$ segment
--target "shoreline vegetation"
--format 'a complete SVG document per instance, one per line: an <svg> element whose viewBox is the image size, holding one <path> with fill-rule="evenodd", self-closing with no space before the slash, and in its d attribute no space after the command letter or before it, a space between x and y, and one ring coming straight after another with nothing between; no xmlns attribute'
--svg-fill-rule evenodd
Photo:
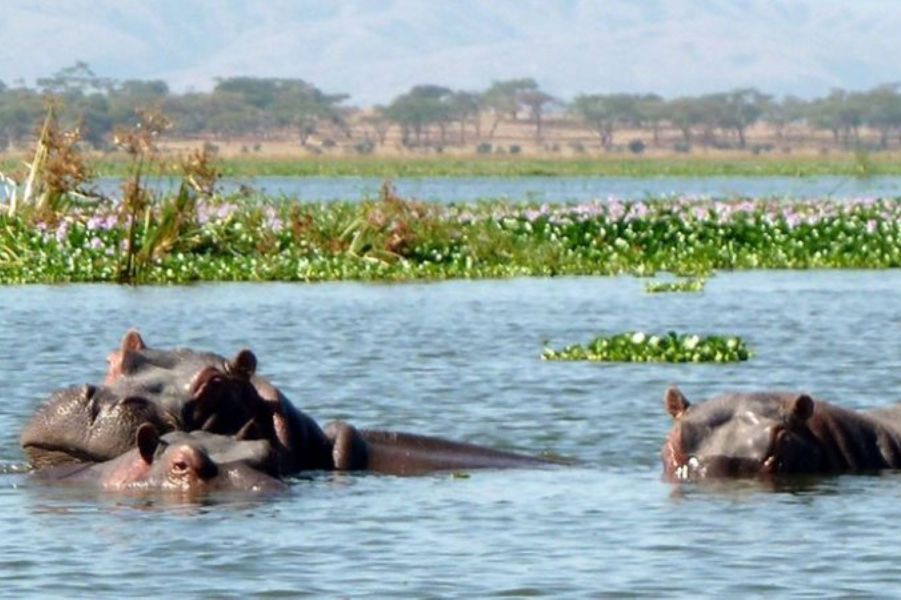
<svg viewBox="0 0 901 600"><path fill-rule="evenodd" d="M389 178L460 177L625 177L634 178L738 176L747 177L803 177L826 176L866 177L885 175L901 175L901 156L894 154L849 153L827 157L806 156L774 157L712 155L708 157L627 157L561 158L519 157L514 158L486 157L279 157L243 157L216 158L216 168L223 177L366 177ZM85 157L85 162L96 177L124 177L130 174L133 163L127 154ZM0 173L11 173L21 169L31 157L7 156L0 159ZM177 164L184 157L177 155L169 158L173 168L160 174L178 176Z"/></svg>
<svg viewBox="0 0 901 600"><path fill-rule="evenodd" d="M127 159L120 198L93 197L89 191L94 173L79 150L77 132L62 130L49 110L23 183L0 188L0 283L118 282L131 284L188 283L198 281L400 281L529 276L600 275L669 273L702 279L715 270L840 268L888 268L901 266L901 199L811 200L725 200L676 197L639 201L599 200L577 204L488 201L466 204L436 205L400 198L386 180L377 199L313 204L261 196L249 189L223 197L216 188L222 173L210 154L199 150L175 162L161 153L156 142L169 123L161 113L143 112L138 126L117 132L117 143ZM180 182L175 192L158 195L147 186L148 176L168 175Z"/></svg>
<svg viewBox="0 0 901 600"><path fill-rule="evenodd" d="M182 186L180 192L129 211L123 204L69 204L64 211L0 216L0 283L120 282L125 283L186 283L198 281L402 281L529 276L600 275L674 273L681 276L704 277L716 270L842 268L893 268L901 266L901 201L864 199L853 201L704 200L681 198L634 202L600 201L578 204L540 204L493 202L440 206L399 199L386 184L378 201L304 204L259 197L202 197Z"/></svg>

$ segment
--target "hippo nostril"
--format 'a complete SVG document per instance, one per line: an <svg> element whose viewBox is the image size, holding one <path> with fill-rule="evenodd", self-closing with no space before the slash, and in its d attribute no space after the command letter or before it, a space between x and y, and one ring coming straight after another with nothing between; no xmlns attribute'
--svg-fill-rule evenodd
<svg viewBox="0 0 901 600"><path fill-rule="evenodd" d="M93 426L100 412L100 407L95 397L91 397L89 401L88 410L89 408L90 422Z"/></svg>

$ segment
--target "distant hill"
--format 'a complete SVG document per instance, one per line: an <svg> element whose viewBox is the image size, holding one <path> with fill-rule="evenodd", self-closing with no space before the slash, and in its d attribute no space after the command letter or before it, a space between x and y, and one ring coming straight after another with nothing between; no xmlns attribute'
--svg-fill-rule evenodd
<svg viewBox="0 0 901 600"><path fill-rule="evenodd" d="M19 77L32 80L80 59L89 62L99 74L117 78L163 78L178 90L210 88L215 77L242 74L304 78L331 92L346 92L357 106L384 102L416 83L431 82L462 89L486 87L494 78L533 77L550 93L570 97L580 92L655 92L669 96L751 86L778 94L823 95L832 87L864 89L886 81L901 80L901 12L892 1L858 0L854 2L677 0L601 2L592 0L457 0L442 2L411 0L353 2L334 0L190 0L69 0L65 1L3 0L4 43L0 47L0 77L9 83Z"/></svg>

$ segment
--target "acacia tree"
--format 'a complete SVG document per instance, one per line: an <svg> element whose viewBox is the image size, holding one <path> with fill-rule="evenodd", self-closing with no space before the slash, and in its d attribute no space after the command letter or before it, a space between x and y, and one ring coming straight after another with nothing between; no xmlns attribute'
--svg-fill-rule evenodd
<svg viewBox="0 0 901 600"><path fill-rule="evenodd" d="M481 96L482 107L491 111L492 119L487 136L488 140L492 138L503 116L507 115L515 122L520 105L520 95L525 92L538 90L538 85L532 78L522 78L502 81L495 81Z"/></svg>
<svg viewBox="0 0 901 600"><path fill-rule="evenodd" d="M444 142L445 129L451 115L450 100L452 92L449 88L433 85L421 85L413 87L410 91L395 98L386 109L386 115L401 127L402 135L402 142L407 145L428 143L428 130L431 125L438 124L441 130L441 141ZM411 139L411 132L415 139Z"/></svg>
<svg viewBox="0 0 901 600"><path fill-rule="evenodd" d="M890 134L901 127L901 97L898 93L899 84L892 83L880 86L865 93L861 101L866 107L863 117L867 125L877 130L880 136L880 148L887 149Z"/></svg>
<svg viewBox="0 0 901 600"><path fill-rule="evenodd" d="M659 137L661 125L666 119L666 107L665 103L661 97L655 94L647 94L636 98L635 111L638 123L650 127L652 131L653 144L659 147Z"/></svg>
<svg viewBox="0 0 901 600"><path fill-rule="evenodd" d="M593 94L577 96L570 105L570 110L598 135L601 146L605 149L612 148L614 130L617 124L630 123L637 123L640 119L638 108L638 97L630 94L617 94L603 95Z"/></svg>
<svg viewBox="0 0 901 600"><path fill-rule="evenodd" d="M692 141L694 128L702 124L705 120L706 114L704 106L697 99L689 97L680 97L666 102L666 111L669 117L670 123L682 133L684 143L689 145Z"/></svg>
<svg viewBox="0 0 901 600"><path fill-rule="evenodd" d="M774 127L777 139L781 141L789 139L788 130L789 126L804 119L806 107L806 102L799 98L789 95L782 99L782 101L769 101L765 103L763 114L761 116L762 120Z"/></svg>
<svg viewBox="0 0 901 600"><path fill-rule="evenodd" d="M862 101L862 95L851 93L841 89L833 89L827 97L812 102L808 107L809 115L808 119L815 127L830 130L836 143L841 142L846 148L851 146L852 138L855 143L859 142L859 130L863 123L865 108Z"/></svg>
<svg viewBox="0 0 901 600"><path fill-rule="evenodd" d="M734 131L738 138L740 148L746 148L746 130L757 121L765 109L766 103L770 100L769 96L763 94L753 88L743 88L720 94L707 96L713 108L712 114L715 124L721 129Z"/></svg>
<svg viewBox="0 0 901 600"><path fill-rule="evenodd" d="M465 138L466 124L469 120L474 124L476 132L476 138L480 137L481 131L481 104L479 94L471 92L462 91L452 92L448 100L450 116L458 122L459 126L460 143L465 145Z"/></svg>
<svg viewBox="0 0 901 600"><path fill-rule="evenodd" d="M522 104L529 108L530 114L536 127L536 139L540 141L542 137L542 118L545 105L555 102L555 98L537 89L532 90L524 90L518 95L517 100Z"/></svg>

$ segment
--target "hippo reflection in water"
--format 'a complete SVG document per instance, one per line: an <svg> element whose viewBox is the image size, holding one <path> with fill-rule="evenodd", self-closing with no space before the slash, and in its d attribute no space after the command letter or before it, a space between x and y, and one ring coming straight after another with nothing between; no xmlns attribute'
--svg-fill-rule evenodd
<svg viewBox="0 0 901 600"><path fill-rule="evenodd" d="M21 439L23 449L33 466L42 467L77 461L100 462L115 458L133 448L138 430L147 423L161 433L177 431L199 431L233 437L237 441L261 439L270 444L274 454L268 472L282 476L306 470L367 470L380 473L411 475L441 470L549 466L560 462L432 437L388 431L358 430L345 422L333 422L322 429L312 418L297 409L273 384L256 374L257 360L250 350L241 350L230 360L216 354L185 349L165 350L149 348L135 330L126 334L119 349L109 355L109 370L103 385L72 387L55 392L25 427Z"/></svg>
<svg viewBox="0 0 901 600"><path fill-rule="evenodd" d="M771 476L786 474L822 474L864 472L901 468L901 406L871 411L855 411L842 408L800 393L727 393L693 406L677 387L670 387L665 394L665 407L675 421L662 449L664 475L671 480L701 480L706 478Z"/></svg>

